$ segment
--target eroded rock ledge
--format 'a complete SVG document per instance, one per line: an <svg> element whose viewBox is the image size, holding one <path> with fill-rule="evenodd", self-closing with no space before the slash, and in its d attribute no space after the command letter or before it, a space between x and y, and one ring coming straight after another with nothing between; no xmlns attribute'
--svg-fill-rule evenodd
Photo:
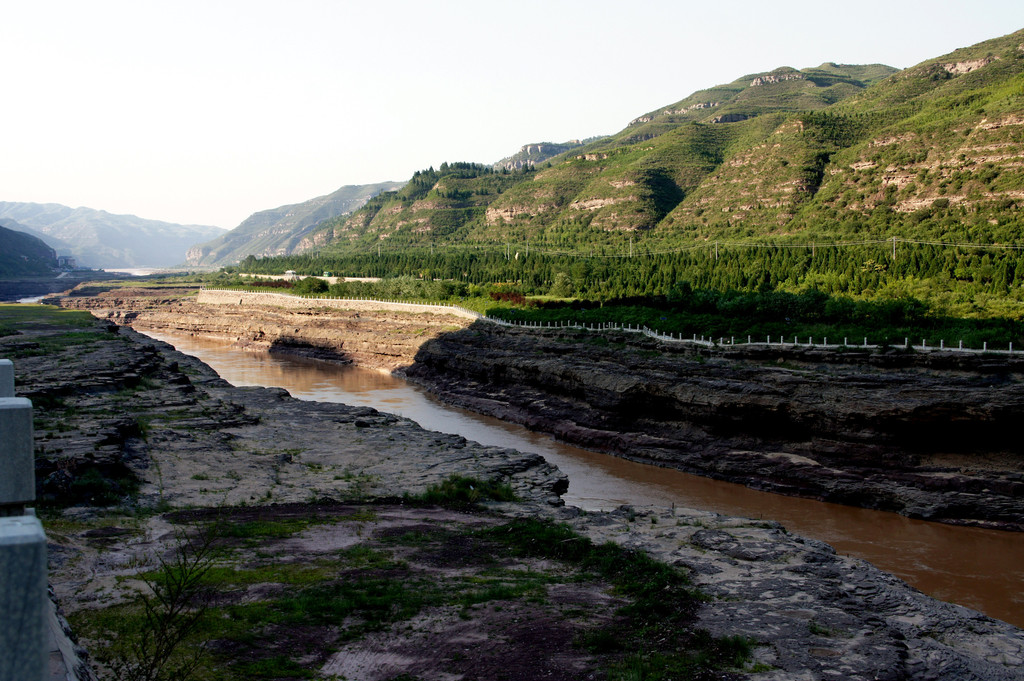
<svg viewBox="0 0 1024 681"><path fill-rule="evenodd" d="M523 330L478 323L469 329L444 335L423 345L414 364L401 372L451 403L544 431L580 446L780 493L897 512L916 518L1014 530L1024 530L1024 460L1015 430L1024 412L1023 365L1002 360L802 351L785 349L699 354L694 348L661 344L629 334L595 336L559 330Z"/></svg>
<svg viewBox="0 0 1024 681"><path fill-rule="evenodd" d="M291 299L292 306L282 305L276 294L208 295L196 295L196 289L154 289L120 288L109 291L96 291L84 286L64 296L51 298L46 301L68 308L89 310L97 317L144 331L179 333L228 340L239 348L299 355L390 371L411 363L422 344L431 338L466 327L471 321L456 313L412 313L401 309L402 305L391 306L398 309L382 309L374 303L348 303L343 310L315 300Z"/></svg>

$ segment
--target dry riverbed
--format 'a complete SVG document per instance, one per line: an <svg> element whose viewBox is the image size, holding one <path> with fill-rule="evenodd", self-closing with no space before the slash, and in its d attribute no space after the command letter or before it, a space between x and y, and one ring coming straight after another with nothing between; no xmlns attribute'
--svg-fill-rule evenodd
<svg viewBox="0 0 1024 681"><path fill-rule="evenodd" d="M15 360L18 393L35 401L39 491L51 546L51 584L86 648L110 664L144 622L138 596L179 560L203 572L186 601L189 613L203 605L208 616L187 636L182 650L200 653L197 678L437 679L742 678L771 679L1024 679L1024 632L966 609L935 601L865 563L838 556L826 545L791 535L776 524L678 508L623 508L611 513L586 513L560 504L565 478L539 457L423 430L406 419L343 405L299 402L280 390L231 388L200 362L132 332L52 311L5 321L12 334L0 338L0 355Z"/></svg>

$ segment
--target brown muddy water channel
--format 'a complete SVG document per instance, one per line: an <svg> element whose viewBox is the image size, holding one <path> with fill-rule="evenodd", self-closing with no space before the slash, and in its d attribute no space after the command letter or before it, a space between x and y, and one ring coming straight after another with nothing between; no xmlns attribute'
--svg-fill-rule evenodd
<svg viewBox="0 0 1024 681"><path fill-rule="evenodd" d="M590 510L609 510L623 504L690 507L729 515L777 520L792 532L827 542L840 553L862 558L897 576L931 596L964 605L1024 628L1024 534L953 526L909 519L900 515L778 495L658 467L640 464L570 446L522 427L446 405L422 389L403 380L376 371L277 354L246 352L231 348L227 342L178 335L150 334L207 363L224 379L237 386L285 387L295 398L370 407L410 418L425 428L459 435L481 443L538 453L569 476L569 490L563 497L567 504Z"/></svg>

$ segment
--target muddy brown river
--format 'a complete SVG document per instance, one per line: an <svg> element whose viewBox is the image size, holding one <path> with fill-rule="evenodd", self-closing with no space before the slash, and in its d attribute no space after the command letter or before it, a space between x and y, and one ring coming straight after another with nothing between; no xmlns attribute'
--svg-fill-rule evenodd
<svg viewBox="0 0 1024 681"><path fill-rule="evenodd" d="M294 357L238 351L224 342L179 335L149 334L205 362L235 386L272 386L286 388L295 398L367 406L408 417L428 429L457 434L480 443L539 453L569 476L570 483L565 502L588 510L611 509L623 504L691 507L730 515L777 520L794 533L828 542L840 553L860 557L897 576L931 596L972 608L1024 628L1024 534L953 526L909 519L899 515L778 495L583 450L499 420L445 405L427 392L396 377L369 370Z"/></svg>

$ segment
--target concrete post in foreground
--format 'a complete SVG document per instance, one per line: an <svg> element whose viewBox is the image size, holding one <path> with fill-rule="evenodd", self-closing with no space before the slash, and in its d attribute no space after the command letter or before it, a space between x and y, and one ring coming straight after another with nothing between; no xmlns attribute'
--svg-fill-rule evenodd
<svg viewBox="0 0 1024 681"><path fill-rule="evenodd" d="M0 398L15 397L14 386L14 371L13 362L8 359L0 359Z"/></svg>
<svg viewBox="0 0 1024 681"><path fill-rule="evenodd" d="M0 399L0 516L23 514L25 505L33 503L35 497L35 470L33 432L32 403L26 398L9 397Z"/></svg>
<svg viewBox="0 0 1024 681"><path fill-rule="evenodd" d="M49 661L47 642L47 620L49 604L47 589L47 542L41 523L32 513L26 514L24 508L35 500L34 453L32 403L28 399L14 396L13 364L8 360L0 360L0 681L41 681L48 677Z"/></svg>
<svg viewBox="0 0 1024 681"><path fill-rule="evenodd" d="M41 681L48 676L48 655L46 646L47 586L46 539L41 523L34 515L0 517L0 634L0 681Z"/></svg>

